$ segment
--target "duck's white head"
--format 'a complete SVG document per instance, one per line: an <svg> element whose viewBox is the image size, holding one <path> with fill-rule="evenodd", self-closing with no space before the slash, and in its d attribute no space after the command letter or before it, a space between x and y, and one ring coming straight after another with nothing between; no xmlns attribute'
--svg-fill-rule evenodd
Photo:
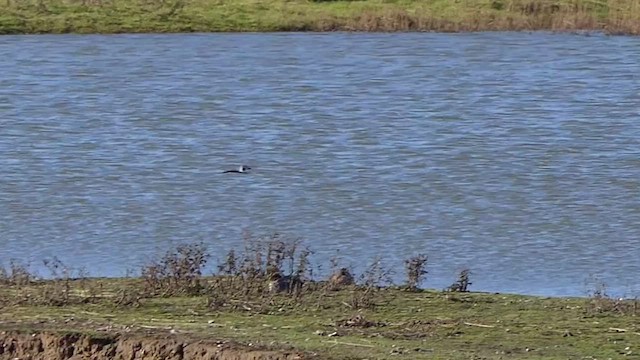
<svg viewBox="0 0 640 360"><path fill-rule="evenodd" d="M244 165L243 165L239 167L239 172L246 172L246 171L251 169L251 167Z"/></svg>

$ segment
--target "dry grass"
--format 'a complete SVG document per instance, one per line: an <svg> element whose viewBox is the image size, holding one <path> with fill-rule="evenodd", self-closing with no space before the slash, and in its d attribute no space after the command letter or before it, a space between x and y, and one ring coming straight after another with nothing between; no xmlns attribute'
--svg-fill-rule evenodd
<svg viewBox="0 0 640 360"><path fill-rule="evenodd" d="M347 268L333 269L339 262L332 264L333 273L325 280L314 280L313 267L309 260L312 251L302 245L301 239L283 236L278 233L264 236L245 234L244 245L240 251L232 250L220 261L215 276L204 276L204 268L211 255L204 243L182 244L152 259L140 268L139 275L124 281L110 282L121 286L104 288L102 281L89 281L84 271L76 271L55 258L42 262L49 271L48 280L42 280L31 273L28 266L12 260L7 268L0 266L0 305L65 306L103 301L107 301L119 307L139 307L150 299L176 297L205 297L209 308L251 309L259 313L266 309L270 309L276 299L285 299L285 303L294 303L308 296L315 296L319 293L327 294L341 289L351 293L349 301L355 309L372 307L382 286L391 284L391 269L384 268L379 258L375 258L367 269L361 274L358 283Z"/></svg>
<svg viewBox="0 0 640 360"><path fill-rule="evenodd" d="M437 0L423 1L413 0L317 1L295 0L165 0L161 1L141 0L3 0L0 4L0 33L108 33L131 32L195 32L266 31L435 31L443 32L516 30L521 31L540 30L563 31L595 30L613 34L640 34L640 0Z"/></svg>

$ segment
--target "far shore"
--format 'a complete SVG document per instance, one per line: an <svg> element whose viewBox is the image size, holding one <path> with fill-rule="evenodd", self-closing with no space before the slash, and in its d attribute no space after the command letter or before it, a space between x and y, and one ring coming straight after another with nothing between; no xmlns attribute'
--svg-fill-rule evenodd
<svg viewBox="0 0 640 360"><path fill-rule="evenodd" d="M339 31L368 32L459 32L482 31L515 31L600 32L619 35L640 35L640 7L636 0L586 1L521 0L461 1L437 0L427 2L415 0L366 0L362 1L332 0L168 0L160 1L138 0L7 0L0 2L0 34L62 34L67 33L90 34L142 33L237 32L284 32L299 31L316 32Z"/></svg>

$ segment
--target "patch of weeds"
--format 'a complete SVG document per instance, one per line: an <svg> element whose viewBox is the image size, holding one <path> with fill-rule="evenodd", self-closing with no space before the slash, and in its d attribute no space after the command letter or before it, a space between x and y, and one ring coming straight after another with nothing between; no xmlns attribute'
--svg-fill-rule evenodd
<svg viewBox="0 0 640 360"><path fill-rule="evenodd" d="M470 271L469 269L464 269L460 272L458 280L447 288L448 291L455 292L469 292L468 288L472 283L469 281Z"/></svg>
<svg viewBox="0 0 640 360"><path fill-rule="evenodd" d="M375 307L375 303L374 299L375 295L375 290L372 288L367 287L367 288L354 289L351 293L348 304L350 308L357 310L366 309L372 309Z"/></svg>
<svg viewBox="0 0 640 360"><path fill-rule="evenodd" d="M33 281L35 277L29 270L28 266L12 258L9 263L9 268L0 267L0 284L16 286L27 285Z"/></svg>
<svg viewBox="0 0 640 360"><path fill-rule="evenodd" d="M0 266L0 286L3 286L0 290L0 308L12 304L23 301L22 288L28 286L31 282L35 280L35 276L29 271L28 266L12 258L9 263L9 267Z"/></svg>
<svg viewBox="0 0 640 360"><path fill-rule="evenodd" d="M380 257L376 257L359 278L360 285L352 291L349 305L354 309L372 309L377 305L378 293L383 286L392 284L392 280L393 270L384 266L383 265Z"/></svg>
<svg viewBox="0 0 640 360"><path fill-rule="evenodd" d="M393 270L389 267L385 267L380 256L374 258L374 259L360 277L360 283L366 287L379 288L384 286L393 284Z"/></svg>
<svg viewBox="0 0 640 360"><path fill-rule="evenodd" d="M592 290L588 291L589 298L585 307L585 312L589 315L607 314L612 313L623 315L637 315L640 308L640 302L637 298L631 299L615 298L610 296L607 292L606 284L598 279L595 279L595 284Z"/></svg>
<svg viewBox="0 0 640 360"><path fill-rule="evenodd" d="M349 269L343 267L333 272L328 281L326 286L328 290L337 290L341 288L346 286L350 286L355 284L355 280Z"/></svg>
<svg viewBox="0 0 640 360"><path fill-rule="evenodd" d="M407 285L408 289L413 291L417 290L419 286L424 279L425 275L428 273L425 268L427 264L427 256L424 254L419 254L405 260L405 267L407 278Z"/></svg>
<svg viewBox="0 0 640 360"><path fill-rule="evenodd" d="M220 275L225 275L229 276L234 275L238 273L238 262L239 260L236 254L234 249L231 249L227 254L224 261L218 266L218 271Z"/></svg>
<svg viewBox="0 0 640 360"><path fill-rule="evenodd" d="M342 261L340 257L336 251L336 254L330 258L330 264L331 274L328 280L325 285L325 290L330 291L335 291L346 286L350 286L355 284L355 279L353 275L353 271L345 267L341 266Z"/></svg>
<svg viewBox="0 0 640 360"><path fill-rule="evenodd" d="M312 278L312 269L310 266L308 258L312 252L306 248L301 248L301 239L297 238L293 239L288 238L276 233L265 237L250 239L251 245L246 248L247 255L243 261L244 266L241 270L241 275L246 278L253 276L262 279L273 280L284 279L291 282L292 286L295 282L303 282Z"/></svg>
<svg viewBox="0 0 640 360"><path fill-rule="evenodd" d="M54 257L50 259L43 260L43 264L49 271L51 275L51 279L39 281L35 281L35 277L27 272L26 268L20 268L14 272L22 274L20 276L23 280L22 285L12 293L12 302L16 304L46 305L49 306L63 306L73 304L85 303L97 299L97 290L93 288L89 289L85 278L86 272L82 271L78 271L79 277L74 278L72 269L64 264L60 259ZM23 282L28 278L28 283ZM80 284L80 286L73 286L76 284Z"/></svg>
<svg viewBox="0 0 640 360"><path fill-rule="evenodd" d="M210 287L207 292L208 294L206 298L206 307L213 310L218 310L222 308L228 304L230 298L224 292L218 291L216 287Z"/></svg>
<svg viewBox="0 0 640 360"><path fill-rule="evenodd" d="M145 294L152 296L161 295L159 296L187 295L191 296L200 295L204 288L201 283L202 271L210 256L207 252L204 244L200 243L194 244L186 244L177 246L175 250L168 251L159 259L151 262L142 268L141 275L145 283Z"/></svg>
<svg viewBox="0 0 640 360"><path fill-rule="evenodd" d="M229 305L233 308L262 312L268 312L269 308L288 304L297 304L293 300L298 299L304 295L308 286L312 283L313 272L309 259L311 251L307 248L301 246L301 239L288 237L275 233L267 236L255 237L248 233L244 234L244 250L238 253L233 249L229 251L218 267L218 276L211 281L207 290L207 307L218 309Z"/></svg>
<svg viewBox="0 0 640 360"><path fill-rule="evenodd" d="M52 259L47 259L43 260L43 264L49 271L53 279L44 283L40 290L37 300L39 303L52 306L63 306L71 303L71 280L72 269L64 264L61 260L54 256Z"/></svg>
<svg viewBox="0 0 640 360"><path fill-rule="evenodd" d="M140 307L142 303L143 295L135 288L121 287L112 299L113 304L120 307Z"/></svg>

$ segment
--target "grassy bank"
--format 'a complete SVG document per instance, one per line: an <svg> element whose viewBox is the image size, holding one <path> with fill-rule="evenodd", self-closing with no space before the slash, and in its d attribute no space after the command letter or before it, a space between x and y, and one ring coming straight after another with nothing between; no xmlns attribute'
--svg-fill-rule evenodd
<svg viewBox="0 0 640 360"><path fill-rule="evenodd" d="M398 355L403 359L431 358L436 359L618 359L637 354L640 329L637 320L637 303L603 298L559 299L496 294L464 293L446 293L430 291L410 292L398 289L379 289L367 295L365 288L347 287L337 290L309 289L297 295L283 293L259 297L234 295L219 303L208 294L181 296L127 297L126 293L139 294L145 285L134 280L93 279L71 282L69 289L72 295L63 303L38 302L35 298L55 285L43 283L18 291L11 287L0 290L4 301L0 313L0 330L21 330L30 333L49 329L73 331L85 334L158 334L169 340L178 336L185 341L202 339L230 341L273 349L285 349L318 354L319 359L383 359ZM354 299L360 297L372 300L368 306L358 306ZM31 292L31 298L12 298L19 293L23 296Z"/></svg>
<svg viewBox="0 0 640 360"><path fill-rule="evenodd" d="M463 271L454 286L442 291L419 289L426 275L427 256L417 255L405 261L406 283L402 285L384 285L389 272L375 260L359 277L340 265L338 260L332 260L332 276L322 279L312 279L307 249L301 248L297 242L285 242L276 237L270 237L263 241L252 241L240 252L229 252L215 274L203 277L202 270L210 255L201 244L181 246L144 265L137 276L120 279L87 278L73 272L54 259L44 263L52 272L52 280L38 280L23 266L14 262L0 273L0 331L20 330L24 333L65 330L98 337L116 334L158 336L149 346L156 349L205 338L276 350L281 349L305 353L304 358L337 359L384 359L396 355L404 359L432 358L437 359L539 359L621 358L637 355L640 326L637 320L640 301L615 299L607 296L603 288L596 289L589 298L553 298L468 292L469 274ZM26 344L22 349L43 348L39 345Z"/></svg>
<svg viewBox="0 0 640 360"><path fill-rule="evenodd" d="M73 0L1 0L0 5L0 34L57 33L219 32L244 31L472 31L495 30L553 30L558 31L595 30L619 34L640 34L640 0L431 0L427 1L407 0L324 1L320 0Z"/></svg>

